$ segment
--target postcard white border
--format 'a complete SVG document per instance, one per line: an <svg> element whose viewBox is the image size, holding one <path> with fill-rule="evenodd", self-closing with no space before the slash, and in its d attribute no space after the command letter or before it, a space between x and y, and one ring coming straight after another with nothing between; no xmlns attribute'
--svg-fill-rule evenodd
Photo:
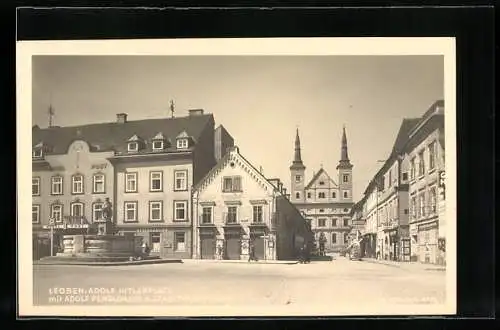
<svg viewBox="0 0 500 330"><path fill-rule="evenodd" d="M267 38L235 39L193 39L137 40L61 41L22 41L17 43L17 125L18 199L18 310L19 316L309 316L401 315L448 315L456 313L456 111L456 62L454 38ZM32 101L31 58L35 55L291 55L444 55L445 138L447 242L446 303L442 305L390 305L378 306L358 304L354 306L335 304L329 305L295 305L258 307L249 306L109 306L33 306L32 239L32 223L21 219L30 219L29 209L32 197L24 192L31 191L29 183L31 176L31 132L32 122L31 113Z"/></svg>

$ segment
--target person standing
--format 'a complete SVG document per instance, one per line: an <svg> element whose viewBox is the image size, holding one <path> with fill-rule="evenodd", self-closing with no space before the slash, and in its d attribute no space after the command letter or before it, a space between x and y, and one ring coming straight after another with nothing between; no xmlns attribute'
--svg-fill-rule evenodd
<svg viewBox="0 0 500 330"><path fill-rule="evenodd" d="M255 256L255 248L253 243L250 243L249 248L249 260L248 260L249 262L253 260L253 261L257 261L256 257Z"/></svg>

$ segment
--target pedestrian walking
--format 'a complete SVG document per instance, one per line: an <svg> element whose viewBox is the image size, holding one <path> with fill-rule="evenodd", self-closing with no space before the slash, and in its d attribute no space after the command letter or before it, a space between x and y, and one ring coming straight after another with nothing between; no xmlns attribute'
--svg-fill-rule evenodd
<svg viewBox="0 0 500 330"><path fill-rule="evenodd" d="M255 255L255 248L253 243L250 243L249 248L249 257L248 262L253 261L258 261Z"/></svg>

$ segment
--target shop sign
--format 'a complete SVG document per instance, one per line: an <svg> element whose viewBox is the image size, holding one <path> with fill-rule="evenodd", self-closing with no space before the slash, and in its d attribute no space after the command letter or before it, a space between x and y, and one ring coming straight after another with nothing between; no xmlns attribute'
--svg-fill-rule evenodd
<svg viewBox="0 0 500 330"><path fill-rule="evenodd" d="M445 180L446 176L445 175L445 171L440 171L439 174L439 187L444 188L445 186Z"/></svg>
<svg viewBox="0 0 500 330"><path fill-rule="evenodd" d="M50 229L51 227L55 229L85 229L89 228L89 225L87 224L60 224L56 225L52 225L54 226L48 225L44 225L43 228L46 229Z"/></svg>

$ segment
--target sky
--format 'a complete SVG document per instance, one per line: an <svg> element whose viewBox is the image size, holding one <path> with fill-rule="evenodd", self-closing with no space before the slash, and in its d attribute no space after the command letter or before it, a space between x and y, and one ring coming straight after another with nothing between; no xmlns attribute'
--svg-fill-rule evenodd
<svg viewBox="0 0 500 330"><path fill-rule="evenodd" d="M222 124L234 138L242 155L258 168L262 167L265 176L269 178L279 177L288 189L290 185L290 166L293 159L295 134L299 130L307 182L322 166L337 183L335 168L340 158L342 128L345 124L350 158L353 165L353 196L355 201L360 199L369 181L381 166L378 161L388 157L403 118L419 117L437 100L444 98L444 56L392 56L33 56L32 125L48 126L48 108L51 103L55 110L54 125L69 126L116 121L116 113L127 113L129 120L169 117L169 102L174 99L177 116L187 115L187 109L201 108L215 116L216 125Z"/></svg>

